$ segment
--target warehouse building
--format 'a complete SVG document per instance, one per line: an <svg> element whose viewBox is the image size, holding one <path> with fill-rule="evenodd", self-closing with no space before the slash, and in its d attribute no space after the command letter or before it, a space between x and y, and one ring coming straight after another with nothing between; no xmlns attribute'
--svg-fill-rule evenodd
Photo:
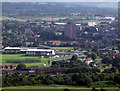
<svg viewBox="0 0 120 91"><path fill-rule="evenodd" d="M54 56L55 55L55 51L50 49L30 49L26 50L26 55L29 56Z"/></svg>
<svg viewBox="0 0 120 91"><path fill-rule="evenodd" d="M21 53L26 55L27 56L39 56L50 57L55 56L55 50L51 48L52 49L48 48L37 48L39 49L35 48L27 48L13 47L7 47L5 48L4 48L3 52L8 53Z"/></svg>
<svg viewBox="0 0 120 91"><path fill-rule="evenodd" d="M21 52L21 48L19 47L8 47L4 48L4 51L8 53L20 53Z"/></svg>

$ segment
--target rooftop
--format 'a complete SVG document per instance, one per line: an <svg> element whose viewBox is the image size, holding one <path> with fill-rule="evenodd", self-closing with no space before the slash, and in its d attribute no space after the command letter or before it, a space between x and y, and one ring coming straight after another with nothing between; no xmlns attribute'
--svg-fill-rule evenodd
<svg viewBox="0 0 120 91"><path fill-rule="evenodd" d="M5 47L7 48L3 48L6 49L22 49L19 47Z"/></svg>
<svg viewBox="0 0 120 91"><path fill-rule="evenodd" d="M29 49L25 51L48 51L49 52L54 50L48 49Z"/></svg>

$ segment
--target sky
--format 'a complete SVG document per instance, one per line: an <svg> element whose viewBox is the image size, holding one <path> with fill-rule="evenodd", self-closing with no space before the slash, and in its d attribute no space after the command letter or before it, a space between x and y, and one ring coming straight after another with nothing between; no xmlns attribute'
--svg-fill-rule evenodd
<svg viewBox="0 0 120 91"><path fill-rule="evenodd" d="M5 2L119 2L120 0L0 0L0 1Z"/></svg>

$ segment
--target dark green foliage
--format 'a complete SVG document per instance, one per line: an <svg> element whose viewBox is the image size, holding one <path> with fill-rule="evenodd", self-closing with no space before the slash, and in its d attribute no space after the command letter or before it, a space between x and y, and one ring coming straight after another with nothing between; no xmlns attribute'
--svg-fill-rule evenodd
<svg viewBox="0 0 120 91"><path fill-rule="evenodd" d="M59 67L60 67L60 64L58 62L54 61L53 60L51 68L52 67L56 67L54 68Z"/></svg>
<svg viewBox="0 0 120 91"><path fill-rule="evenodd" d="M101 88L100 91L107 91L105 89Z"/></svg>
<svg viewBox="0 0 120 91"><path fill-rule="evenodd" d="M112 69L106 69L102 72L105 73L113 73L117 72L117 68L115 67L110 68Z"/></svg>
<svg viewBox="0 0 120 91"><path fill-rule="evenodd" d="M112 63L112 59L109 57L105 57L104 59L103 57L102 63L107 64L111 64Z"/></svg>
<svg viewBox="0 0 120 91"><path fill-rule="evenodd" d="M120 73L119 73L115 75L114 80L116 83L120 84Z"/></svg>
<svg viewBox="0 0 120 91"><path fill-rule="evenodd" d="M92 88L92 91L99 91L95 88Z"/></svg>
<svg viewBox="0 0 120 91"><path fill-rule="evenodd" d="M77 55L73 55L71 59L73 61L77 61L78 57Z"/></svg>
<svg viewBox="0 0 120 91"><path fill-rule="evenodd" d="M66 88L62 91L72 91L70 89L66 89Z"/></svg>
<svg viewBox="0 0 120 91"><path fill-rule="evenodd" d="M58 74L53 76L53 75L40 74L38 73L39 74L23 75L16 74L12 75L8 75L1 77L3 78L2 83L3 87L14 86L25 86L29 85L31 86L43 84L48 85L53 84L66 85L79 86L83 86L92 87L97 86L95 87L99 86L103 87L108 86L114 86L117 84L115 83L120 84L120 75L118 74L117 74L114 76L113 74L109 73L111 74L105 74L105 73L100 74L94 73L96 74L82 73L78 73L62 74ZM114 77L112 78L114 79L111 79L112 74Z"/></svg>
<svg viewBox="0 0 120 91"><path fill-rule="evenodd" d="M112 65L119 69L120 67L120 57L119 56L113 59L113 64Z"/></svg>
<svg viewBox="0 0 120 91"><path fill-rule="evenodd" d="M100 70L96 68L92 68L81 66L82 67L77 67L69 68L67 71L67 73L95 73L100 72Z"/></svg>
<svg viewBox="0 0 120 91"><path fill-rule="evenodd" d="M94 61L97 57L97 54L93 52L87 56L91 57Z"/></svg>
<svg viewBox="0 0 120 91"><path fill-rule="evenodd" d="M24 64L18 64L16 68L16 70L19 70L27 68L26 67L26 65Z"/></svg>
<svg viewBox="0 0 120 91"><path fill-rule="evenodd" d="M89 27L91 28L86 28L85 31L90 32L96 32L97 31L95 27Z"/></svg>

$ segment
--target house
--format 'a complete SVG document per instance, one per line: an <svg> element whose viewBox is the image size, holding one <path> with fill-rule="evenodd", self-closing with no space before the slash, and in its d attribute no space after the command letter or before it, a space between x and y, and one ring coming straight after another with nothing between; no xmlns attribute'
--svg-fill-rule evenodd
<svg viewBox="0 0 120 91"><path fill-rule="evenodd" d="M24 45L26 46L33 45L35 43L33 42L25 42Z"/></svg>
<svg viewBox="0 0 120 91"><path fill-rule="evenodd" d="M10 75L17 74L21 75L28 74L28 71L27 70L23 71L25 70L21 71L15 70L2 70L2 75Z"/></svg>
<svg viewBox="0 0 120 91"><path fill-rule="evenodd" d="M104 57L110 57L115 58L116 56L120 56L120 53L103 53Z"/></svg>
<svg viewBox="0 0 120 91"><path fill-rule="evenodd" d="M71 41L71 44L78 44L78 42L76 41Z"/></svg>
<svg viewBox="0 0 120 91"><path fill-rule="evenodd" d="M46 74L61 74L66 73L67 69L63 67L57 68L47 67L43 68L45 67L34 66L30 66L28 67L26 68L30 70L34 71L32 70L42 72Z"/></svg>
<svg viewBox="0 0 120 91"><path fill-rule="evenodd" d="M92 58L88 58L83 62L86 63L88 66L92 61L93 63L93 59Z"/></svg>
<svg viewBox="0 0 120 91"><path fill-rule="evenodd" d="M12 70L16 69L16 64L8 63L0 63L1 69L4 70Z"/></svg>
<svg viewBox="0 0 120 91"><path fill-rule="evenodd" d="M46 43L53 45L60 45L61 43L61 41L49 41Z"/></svg>

